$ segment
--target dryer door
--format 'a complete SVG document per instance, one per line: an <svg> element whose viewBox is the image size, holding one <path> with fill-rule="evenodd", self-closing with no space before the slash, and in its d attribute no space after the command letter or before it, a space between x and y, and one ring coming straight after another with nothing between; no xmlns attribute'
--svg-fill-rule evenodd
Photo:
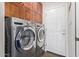
<svg viewBox="0 0 79 59"><path fill-rule="evenodd" d="M26 51L30 50L33 46L33 42L35 38L35 33L31 30L27 28L21 28L17 33L16 35L15 42L16 49L20 52L25 53L23 52L28 53Z"/></svg>
<svg viewBox="0 0 79 59"><path fill-rule="evenodd" d="M36 55L39 56L41 55L44 54L45 50L45 31L43 27L40 27L38 31L38 36L37 45L36 52L37 50Z"/></svg>
<svg viewBox="0 0 79 59"><path fill-rule="evenodd" d="M42 28L39 28L38 33L38 43L39 47L40 47L44 46L45 42L45 31L44 27L40 27Z"/></svg>

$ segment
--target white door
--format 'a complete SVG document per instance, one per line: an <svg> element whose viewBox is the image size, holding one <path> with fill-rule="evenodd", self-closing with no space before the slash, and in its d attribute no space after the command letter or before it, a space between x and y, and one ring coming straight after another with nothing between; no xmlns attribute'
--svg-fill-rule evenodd
<svg viewBox="0 0 79 59"><path fill-rule="evenodd" d="M47 10L46 15L46 20L45 21L47 30L46 35L46 39L47 47L46 47L48 51L61 55L65 56L65 42L66 36L65 38L66 34L66 29L65 31L66 27L66 22L65 24L66 20L66 18L65 11L66 13L65 9L66 11L65 6L63 6L53 9Z"/></svg>

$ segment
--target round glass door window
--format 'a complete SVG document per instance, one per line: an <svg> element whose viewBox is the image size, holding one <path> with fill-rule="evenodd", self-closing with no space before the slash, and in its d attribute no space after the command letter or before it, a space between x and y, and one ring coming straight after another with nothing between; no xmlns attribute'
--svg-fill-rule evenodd
<svg viewBox="0 0 79 59"><path fill-rule="evenodd" d="M38 38L39 36L39 41L43 41L45 39L44 35L45 37L45 32L42 28L40 31L39 29Z"/></svg>
<svg viewBox="0 0 79 59"><path fill-rule="evenodd" d="M35 39L35 34L32 30L28 29L24 31L23 31L21 36L20 45L21 43L21 48L24 48L22 49L27 50L27 47L29 50L31 46L32 48L33 42Z"/></svg>
<svg viewBox="0 0 79 59"><path fill-rule="evenodd" d="M32 48L34 39L35 39L35 35L34 31L30 29L27 29L23 31L22 32L17 34L16 41L16 45L19 50L21 49L22 50L28 50Z"/></svg>
<svg viewBox="0 0 79 59"><path fill-rule="evenodd" d="M38 39L37 44L41 49L44 45L45 41L45 32L43 28L40 28L38 32Z"/></svg>

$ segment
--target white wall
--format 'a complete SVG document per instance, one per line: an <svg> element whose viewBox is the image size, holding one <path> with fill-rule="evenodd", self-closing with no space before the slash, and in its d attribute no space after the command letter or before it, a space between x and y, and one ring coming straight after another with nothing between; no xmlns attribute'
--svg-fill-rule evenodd
<svg viewBox="0 0 79 59"><path fill-rule="evenodd" d="M4 55L4 12L3 14L4 10L4 3L0 2L0 57L3 57Z"/></svg>
<svg viewBox="0 0 79 59"><path fill-rule="evenodd" d="M71 7L69 12L68 13L68 17L69 15L68 20L68 56L73 57L75 56L75 3L73 3L75 2L71 3Z"/></svg>

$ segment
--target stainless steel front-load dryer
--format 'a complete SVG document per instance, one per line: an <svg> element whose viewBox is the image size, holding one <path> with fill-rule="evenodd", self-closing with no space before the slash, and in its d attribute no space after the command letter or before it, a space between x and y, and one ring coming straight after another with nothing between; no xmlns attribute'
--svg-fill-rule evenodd
<svg viewBox="0 0 79 59"><path fill-rule="evenodd" d="M17 18L11 17L12 18L8 17L5 17L5 56L6 56L10 57L8 56L15 57L31 57L35 56L35 45L34 47L35 44L34 43L36 39L35 28L33 27L28 26L27 21Z"/></svg>
<svg viewBox="0 0 79 59"><path fill-rule="evenodd" d="M37 35L36 48L36 54L37 56L41 56L45 51L45 29L44 25L38 24L37 25Z"/></svg>

